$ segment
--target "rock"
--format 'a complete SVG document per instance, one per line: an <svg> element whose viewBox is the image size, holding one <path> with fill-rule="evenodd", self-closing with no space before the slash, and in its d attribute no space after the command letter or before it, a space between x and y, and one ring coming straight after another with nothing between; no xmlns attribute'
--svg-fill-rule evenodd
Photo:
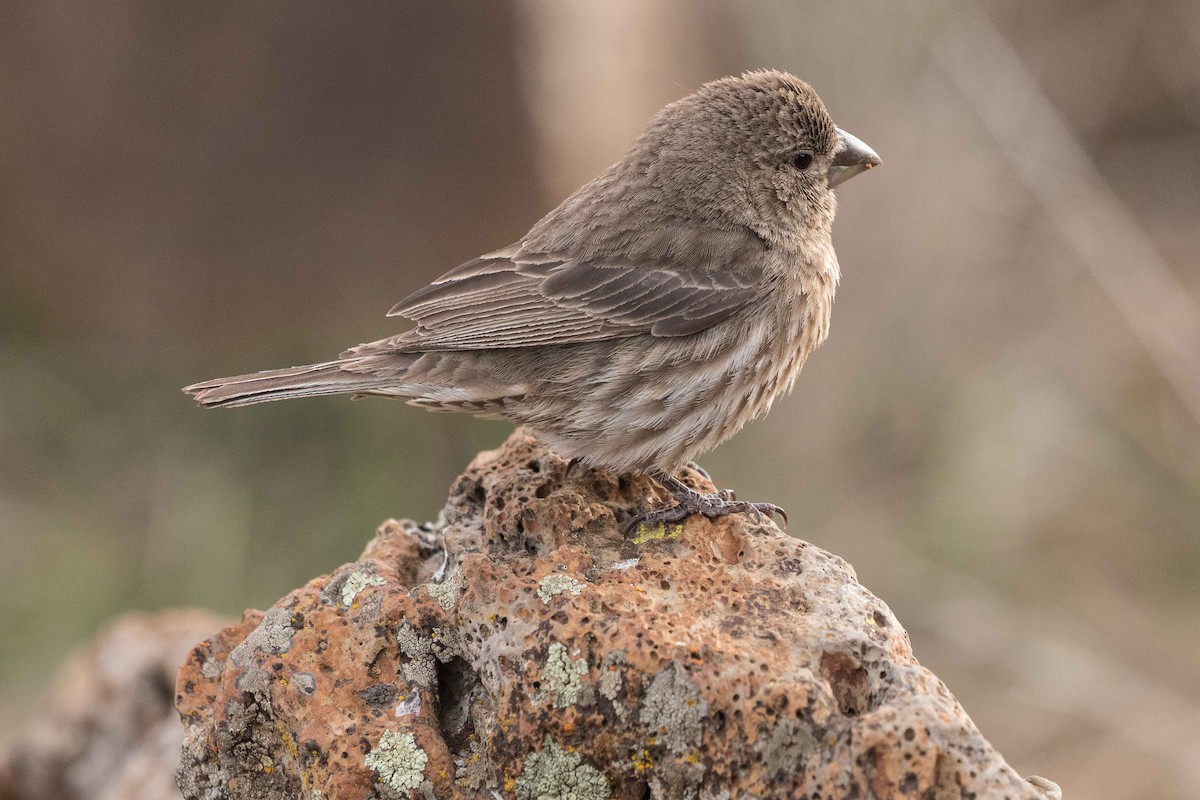
<svg viewBox="0 0 1200 800"><path fill-rule="evenodd" d="M179 610L152 614L131 614L111 625L71 659L54 680L47 711L16 739L14 746L0 758L0 798L7 800L179 800L174 776L183 737L173 705L175 679L180 664L198 639L223 623L208 612Z"/></svg>
<svg viewBox="0 0 1200 800"><path fill-rule="evenodd" d="M454 486L438 525L390 521L380 528L361 558L292 592L264 614L255 612L196 647L178 676L176 704L188 730L178 781L187 798L507 798L547 800L778 798L1040 798L1046 790L1021 779L984 739L946 687L915 660L906 633L886 605L861 586L844 560L784 534L772 522L740 516L620 534L629 513L669 501L656 483L569 466L520 430L500 450L481 454ZM707 480L694 472L683 477L697 489L713 491Z"/></svg>

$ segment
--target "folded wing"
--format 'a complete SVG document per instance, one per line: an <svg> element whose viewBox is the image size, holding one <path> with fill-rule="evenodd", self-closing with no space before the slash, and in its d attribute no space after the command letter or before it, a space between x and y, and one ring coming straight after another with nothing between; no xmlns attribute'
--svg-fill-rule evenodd
<svg viewBox="0 0 1200 800"><path fill-rule="evenodd" d="M347 356L387 350L424 351L491 349L571 344L647 334L662 337L693 335L723 321L753 303L766 289L757 240L731 239L752 234L688 234L663 237L669 245L624 258L574 258L561 254L531 252L519 244L465 263L397 304L389 313L415 320L417 328L385 340L352 349Z"/></svg>

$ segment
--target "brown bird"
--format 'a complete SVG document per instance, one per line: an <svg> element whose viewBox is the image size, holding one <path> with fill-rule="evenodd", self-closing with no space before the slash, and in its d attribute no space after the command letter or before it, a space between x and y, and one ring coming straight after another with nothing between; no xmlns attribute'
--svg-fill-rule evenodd
<svg viewBox="0 0 1200 800"><path fill-rule="evenodd" d="M615 473L649 473L674 495L677 505L638 516L628 526L679 521L692 514L781 513L773 504L736 501L728 492L701 496L674 476L691 459L727 440L791 388L808 354L826 338L839 270L830 235L836 209L834 186L882 162L871 148L835 126L821 99L809 85L786 73L763 70L715 81L660 110L624 157L560 204L517 242L458 266L390 310L417 323L407 332L349 349L335 361L207 381L184 389L205 406L237 406L289 398L342 393L400 398L431 410L458 411L525 424L562 455Z"/></svg>

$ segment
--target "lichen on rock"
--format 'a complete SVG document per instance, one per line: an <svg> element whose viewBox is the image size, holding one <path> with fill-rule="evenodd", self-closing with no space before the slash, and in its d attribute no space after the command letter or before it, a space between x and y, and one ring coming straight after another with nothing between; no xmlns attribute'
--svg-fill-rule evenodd
<svg viewBox="0 0 1200 800"><path fill-rule="evenodd" d="M399 651L407 660L401 667L403 675L414 687L425 689L432 689L436 683L436 666L431 635L422 632L405 619L396 629L396 641Z"/></svg>
<svg viewBox="0 0 1200 800"><path fill-rule="evenodd" d="M448 610L453 607L456 595L459 587L460 577L459 572L453 572L443 583L430 583L426 585L427 592L436 600L443 610Z"/></svg>
<svg viewBox="0 0 1200 800"><path fill-rule="evenodd" d="M989 745L942 683L914 659L907 635L885 605L861 586L844 560L781 532L770 520L736 516L715 520L700 517L628 538L621 531L630 515L662 503L661 490L647 477L621 477L569 465L526 433L516 432L500 450L481 454L456 482L436 527L391 521L381 527L360 560L293 591L265 614L254 612L197 647L179 675L177 707L188 729L179 782L187 798L397 797L598 800L718 800L728 798L998 797L1041 800L1045 790L1020 778ZM681 477L700 491L713 491L704 476L688 471Z"/></svg>
<svg viewBox="0 0 1200 800"><path fill-rule="evenodd" d="M619 720L624 721L627 711L620 699L621 692L624 687L624 678L622 670L625 655L623 650L618 649L610 652L605 656L600 666L600 675L598 681L599 694L611 703Z"/></svg>
<svg viewBox="0 0 1200 800"><path fill-rule="evenodd" d="M385 731L376 747L369 752L364 759L365 766L375 771L378 775L381 782L397 793L407 794L410 790L417 788L424 781L424 770L428 760L426 753L418 746L413 733L398 733L394 731Z"/></svg>
<svg viewBox="0 0 1200 800"><path fill-rule="evenodd" d="M585 763L578 752L565 750L557 745L548 734L541 750L530 755L526 760L523 773L516 781L516 800L606 800L610 795L609 785L603 774L593 766Z"/></svg>
<svg viewBox="0 0 1200 800"><path fill-rule="evenodd" d="M369 586L385 585L386 581L377 575L373 575L363 572L356 572L349 575L342 587L341 594L342 605L346 608L351 608L359 593Z"/></svg>
<svg viewBox="0 0 1200 800"><path fill-rule="evenodd" d="M562 574L551 574L546 576L539 582L537 595L544 605L549 605L555 597L565 592L577 596L581 593L586 584L583 583L568 575Z"/></svg>
<svg viewBox="0 0 1200 800"><path fill-rule="evenodd" d="M591 686L582 684L580 678L588 673L586 658L572 658L565 645L555 642L550 645L543 673L543 697L548 695L556 707L562 708L579 703L589 705L591 701Z"/></svg>
<svg viewBox="0 0 1200 800"><path fill-rule="evenodd" d="M699 687L692 683L678 662L673 662L655 675L645 695L639 720L658 736L662 743L675 752L684 752L699 745L702 733L702 723L707 715L708 705L702 696Z"/></svg>

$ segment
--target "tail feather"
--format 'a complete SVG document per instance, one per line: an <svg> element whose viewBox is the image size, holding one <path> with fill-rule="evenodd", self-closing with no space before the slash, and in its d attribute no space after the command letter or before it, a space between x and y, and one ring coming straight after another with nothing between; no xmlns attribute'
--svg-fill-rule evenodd
<svg viewBox="0 0 1200 800"><path fill-rule="evenodd" d="M202 405L208 407L236 407L284 399L346 393L368 393L381 387L384 382L378 375L349 371L343 368L355 360L350 359L254 373L210 380L185 387L183 391L191 395Z"/></svg>

